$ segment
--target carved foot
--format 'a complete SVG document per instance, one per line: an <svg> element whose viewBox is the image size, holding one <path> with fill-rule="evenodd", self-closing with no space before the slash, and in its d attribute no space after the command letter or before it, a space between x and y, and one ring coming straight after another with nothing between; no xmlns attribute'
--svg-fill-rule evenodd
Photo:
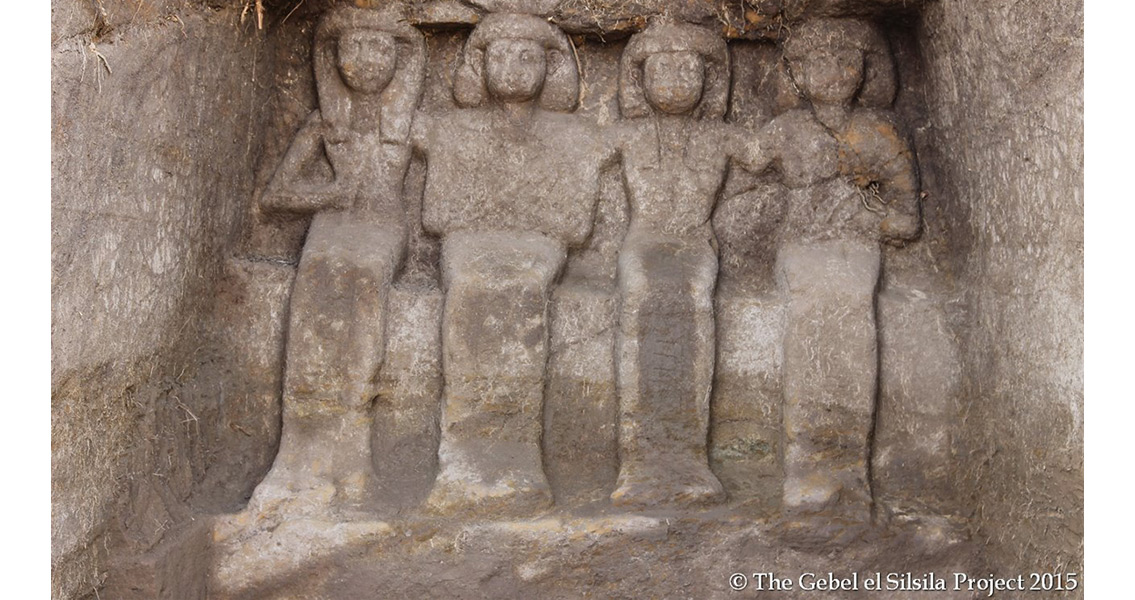
<svg viewBox="0 0 1135 600"><path fill-rule="evenodd" d="M803 476L789 477L785 482L783 505L783 517L777 527L777 532L784 542L795 548L826 547L841 547L861 538L873 528L870 499L866 489L857 491L848 488L839 472L820 473L814 472ZM846 478L855 479L852 474L844 474Z"/></svg>
<svg viewBox="0 0 1135 600"><path fill-rule="evenodd" d="M492 485L461 480L440 476L426 502L427 509L433 513L446 516L475 514L479 516L510 517L531 517L552 508L553 498L549 486L542 476L536 481L512 481L504 480Z"/></svg>
<svg viewBox="0 0 1135 600"><path fill-rule="evenodd" d="M834 475L820 472L812 472L805 475L794 476L790 474L786 479L784 483L783 508L786 513L795 514L817 514L833 508L839 503L842 489L841 483Z"/></svg>
<svg viewBox="0 0 1135 600"><path fill-rule="evenodd" d="M371 474L363 472L346 474L335 479L307 474L297 474L284 469L274 469L256 489L245 511L256 515L257 520L274 522L279 520L305 517L334 518L345 520L373 520L373 506L376 490L376 482Z"/></svg>
<svg viewBox="0 0 1135 600"><path fill-rule="evenodd" d="M672 464L667 464L665 469L638 466L634 467L624 467L619 478L619 486L611 495L611 501L615 506L637 508L670 507L690 507L707 505L723 500L725 496L723 486L709 468L695 463L680 469L675 469Z"/></svg>
<svg viewBox="0 0 1135 600"><path fill-rule="evenodd" d="M808 514L787 515L775 526L774 531L783 543L794 549L801 550L843 548L867 537L873 532L874 528L869 516L861 517L853 515L816 513Z"/></svg>
<svg viewBox="0 0 1135 600"><path fill-rule="evenodd" d="M256 488L249 502L247 510L265 515L273 513L280 513L292 516L310 516L326 512L331 505L335 495L335 485L329 480L317 477L302 477L283 470L273 469L268 475Z"/></svg>

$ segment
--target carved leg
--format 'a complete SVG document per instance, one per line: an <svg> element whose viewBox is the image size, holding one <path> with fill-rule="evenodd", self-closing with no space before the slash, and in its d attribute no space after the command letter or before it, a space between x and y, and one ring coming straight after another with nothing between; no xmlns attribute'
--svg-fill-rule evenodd
<svg viewBox="0 0 1135 600"><path fill-rule="evenodd" d="M615 505L641 506L701 504L723 498L723 487L708 467L707 442L710 397L715 357L713 292L717 273L717 255L706 239L675 238L654 234L631 234L620 251L618 277L621 302L616 354L620 411L620 470L618 485L611 497Z"/></svg>
<svg viewBox="0 0 1135 600"><path fill-rule="evenodd" d="M283 427L279 451L271 471L255 492L250 506L296 514L321 514L362 510L373 500L374 484L370 448L371 419L370 406L376 392L376 378L384 355L387 294L395 271L403 256L405 236L400 228L365 223L350 215L334 213L317 215L309 230L291 299L283 401Z"/></svg>
<svg viewBox="0 0 1135 600"><path fill-rule="evenodd" d="M880 269L880 251L876 243L837 240L786 245L778 255L778 276L788 304L784 352L784 387L785 475L783 509L787 518L811 518L815 524L862 523L869 522L872 499L867 471L876 400L878 362L875 298Z"/></svg>
<svg viewBox="0 0 1135 600"><path fill-rule="evenodd" d="M564 245L538 234L511 232L465 232L449 235L443 245L442 259L446 296L442 328L443 364L445 379L438 475L427 505L439 512L475 511L482 514L528 514L551 506L552 498L542 465L541 444L544 377L548 352L547 309L551 286L567 258Z"/></svg>

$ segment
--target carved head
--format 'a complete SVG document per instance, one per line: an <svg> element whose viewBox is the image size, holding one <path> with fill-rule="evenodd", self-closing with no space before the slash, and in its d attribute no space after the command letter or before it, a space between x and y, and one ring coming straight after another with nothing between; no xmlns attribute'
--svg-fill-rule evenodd
<svg viewBox="0 0 1135 600"><path fill-rule="evenodd" d="M879 108L890 106L895 95L895 75L888 45L876 28L866 22L850 19L816 19L797 27L784 44L784 54L792 79L803 94L814 103L826 105L849 105L855 100L861 105Z"/></svg>
<svg viewBox="0 0 1135 600"><path fill-rule="evenodd" d="M420 97L425 75L425 43L421 33L407 23L395 12L349 7L341 7L328 12L316 29L313 60L320 112L325 123L341 126L349 122L354 107L360 103L378 103L381 107L381 135L388 141L403 141L408 134L413 111Z"/></svg>
<svg viewBox="0 0 1135 600"><path fill-rule="evenodd" d="M531 39L497 39L489 42L485 52L485 82L491 95L505 102L522 102L536 98L541 90L546 74L546 66L545 51L542 45Z"/></svg>
<svg viewBox="0 0 1135 600"><path fill-rule="evenodd" d="M542 19L530 15L508 14L490 14L480 23L468 39L454 80L454 97L460 105L468 107L481 105L489 98L508 103L536 100L546 109L567 112L577 107L579 94L579 77L569 40L561 30Z"/></svg>
<svg viewBox="0 0 1135 600"><path fill-rule="evenodd" d="M645 30L631 38L624 51L620 65L619 91L620 107L624 117L634 118L648 115L655 111L671 114L693 113L697 117L715 119L723 117L728 99L730 81L728 49L724 40L710 31L696 26L657 20Z"/></svg>
<svg viewBox="0 0 1135 600"><path fill-rule="evenodd" d="M344 32L337 43L337 66L344 81L350 88L365 93L374 94L382 92L393 78L397 65L397 48L393 36L384 32L365 29L357 29Z"/></svg>
<svg viewBox="0 0 1135 600"><path fill-rule="evenodd" d="M700 55L692 52L671 52L654 54L646 58L643 64L643 85L646 98L652 107L663 112L673 114L683 114L693 109L701 99L705 77L705 65Z"/></svg>

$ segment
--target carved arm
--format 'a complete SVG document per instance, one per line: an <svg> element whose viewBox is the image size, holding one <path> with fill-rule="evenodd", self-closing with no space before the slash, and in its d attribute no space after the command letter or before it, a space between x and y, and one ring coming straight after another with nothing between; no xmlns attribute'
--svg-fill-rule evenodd
<svg viewBox="0 0 1135 600"><path fill-rule="evenodd" d="M326 127L318 111L313 111L297 134L272 178L260 200L261 208L270 212L313 213L328 210L340 210L349 207L353 200L354 191L347 181L351 178L345 173L335 172L331 182L318 182L304 181L301 176L303 165L317 155L321 143L328 145L328 155L332 155L332 147L346 142L349 136L346 131L337 135ZM333 172L336 165L331 161Z"/></svg>
<svg viewBox="0 0 1135 600"><path fill-rule="evenodd" d="M776 146L766 127L754 133L736 126L727 126L725 138L727 150L732 161L754 175L758 175L771 168L776 157Z"/></svg>
<svg viewBox="0 0 1135 600"><path fill-rule="evenodd" d="M841 171L868 195L864 201L874 210L884 215L880 225L880 234L883 242L894 243L915 239L920 234L921 214L917 169L912 151L895 126L883 118L859 119L850 125L846 134L841 139Z"/></svg>

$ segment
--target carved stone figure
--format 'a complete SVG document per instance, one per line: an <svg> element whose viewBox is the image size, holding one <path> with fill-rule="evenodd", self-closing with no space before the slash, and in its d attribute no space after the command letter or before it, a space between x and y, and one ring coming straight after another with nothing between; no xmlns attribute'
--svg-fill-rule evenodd
<svg viewBox="0 0 1135 600"><path fill-rule="evenodd" d="M877 392L878 360L875 299L880 273L880 241L900 244L917 236L920 226L918 182L912 152L885 110L892 103L895 91L894 69L885 40L868 23L852 20L816 19L795 29L783 48L792 80L811 107L791 110L773 119L762 133L768 146L776 149L777 161L788 195L787 216L777 260L778 282L787 299L784 369L785 482L782 504L787 523L803 534L831 538L850 525L870 523L872 504L868 467Z"/></svg>
<svg viewBox="0 0 1135 600"><path fill-rule="evenodd" d="M620 63L619 100L624 119L619 137L623 156L624 176L631 216L629 229L619 254L617 273L620 306L616 356L619 400L620 474L612 499L615 504L640 506L705 503L723 497L723 488L709 468L706 445L715 354L714 291L718 269L716 242L710 220L732 159L757 172L768 166L753 138L723 122L730 86L729 53L720 36L698 27L659 20L628 42Z"/></svg>
<svg viewBox="0 0 1135 600"><path fill-rule="evenodd" d="M406 232L400 198L411 151L408 141L413 112L421 96L425 62L424 39L417 30L380 11L345 8L330 12L316 29L314 64L319 106L302 126L260 201L266 209L314 214L303 250L291 298L283 395L283 427L279 451L271 471L255 491L249 507L263 512L275 507L289 514L347 514L367 507L374 491L370 445L371 403L376 394L376 379L384 355L387 292L404 253ZM321 147L327 158L322 178L317 167Z"/></svg>
<svg viewBox="0 0 1135 600"><path fill-rule="evenodd" d="M427 504L435 511L475 510L482 513L528 513L551 505L552 497L542 466L541 444L544 379L548 352L547 307L552 286L565 263L567 246L581 244L589 236L598 195L600 169L615 157L593 126L570 113L578 104L579 76L572 46L562 31L538 17L513 14L490 14L478 25L467 41L454 83L454 96L463 109L419 117L414 126L414 143L428 162L423 205L423 227L443 238L441 265L446 295L442 326L444 389L438 476Z"/></svg>
<svg viewBox="0 0 1135 600"><path fill-rule="evenodd" d="M325 10L312 47L318 107L300 128L258 204L278 214L264 222L310 222L286 319L267 301L240 306L225 322L246 323L251 310L288 335L283 346L250 333L241 347L286 360L281 379L283 430L274 465L240 513L212 516L168 541L179 545L160 565L150 545L141 559L169 572L168 564L210 563L206 594L215 598L419 596L476 594L515 597L569 596L577 589L615 596L664 597L683 586L718 589L751 558L803 573L824 554L843 572L863 572L887 557L909 555L928 570L973 570L951 515L923 514L937 486L916 465L939 466L950 449L952 391L930 399L925 390L950 384L965 362L943 332L931 349L927 333L948 315L937 306L956 291L924 286L921 257L900 255L878 300L884 243L902 244L918 235L920 219L914 158L891 115L896 77L884 38L864 21L783 17L784 63L767 30L702 27L709 17L667 6L637 7L614 28L577 24L570 39L560 27L565 2L363 2L378 9L314 7L293 17L294 31ZM674 564L643 593L641 577L622 581L635 567ZM877 501L890 529L864 536ZM144 495L144 517L181 509ZM153 589L173 589L195 577L187 568ZM308 84L290 76L277 80L283 98ZM233 285L232 304L267 286ZM593 36L609 32L636 33L612 44ZM238 426L240 421L206 413L201 420ZM772 22L750 10L741 16L752 25ZM927 361L944 364L927 377ZM186 388L205 397L214 387ZM801 11L829 15L831 6Z"/></svg>

